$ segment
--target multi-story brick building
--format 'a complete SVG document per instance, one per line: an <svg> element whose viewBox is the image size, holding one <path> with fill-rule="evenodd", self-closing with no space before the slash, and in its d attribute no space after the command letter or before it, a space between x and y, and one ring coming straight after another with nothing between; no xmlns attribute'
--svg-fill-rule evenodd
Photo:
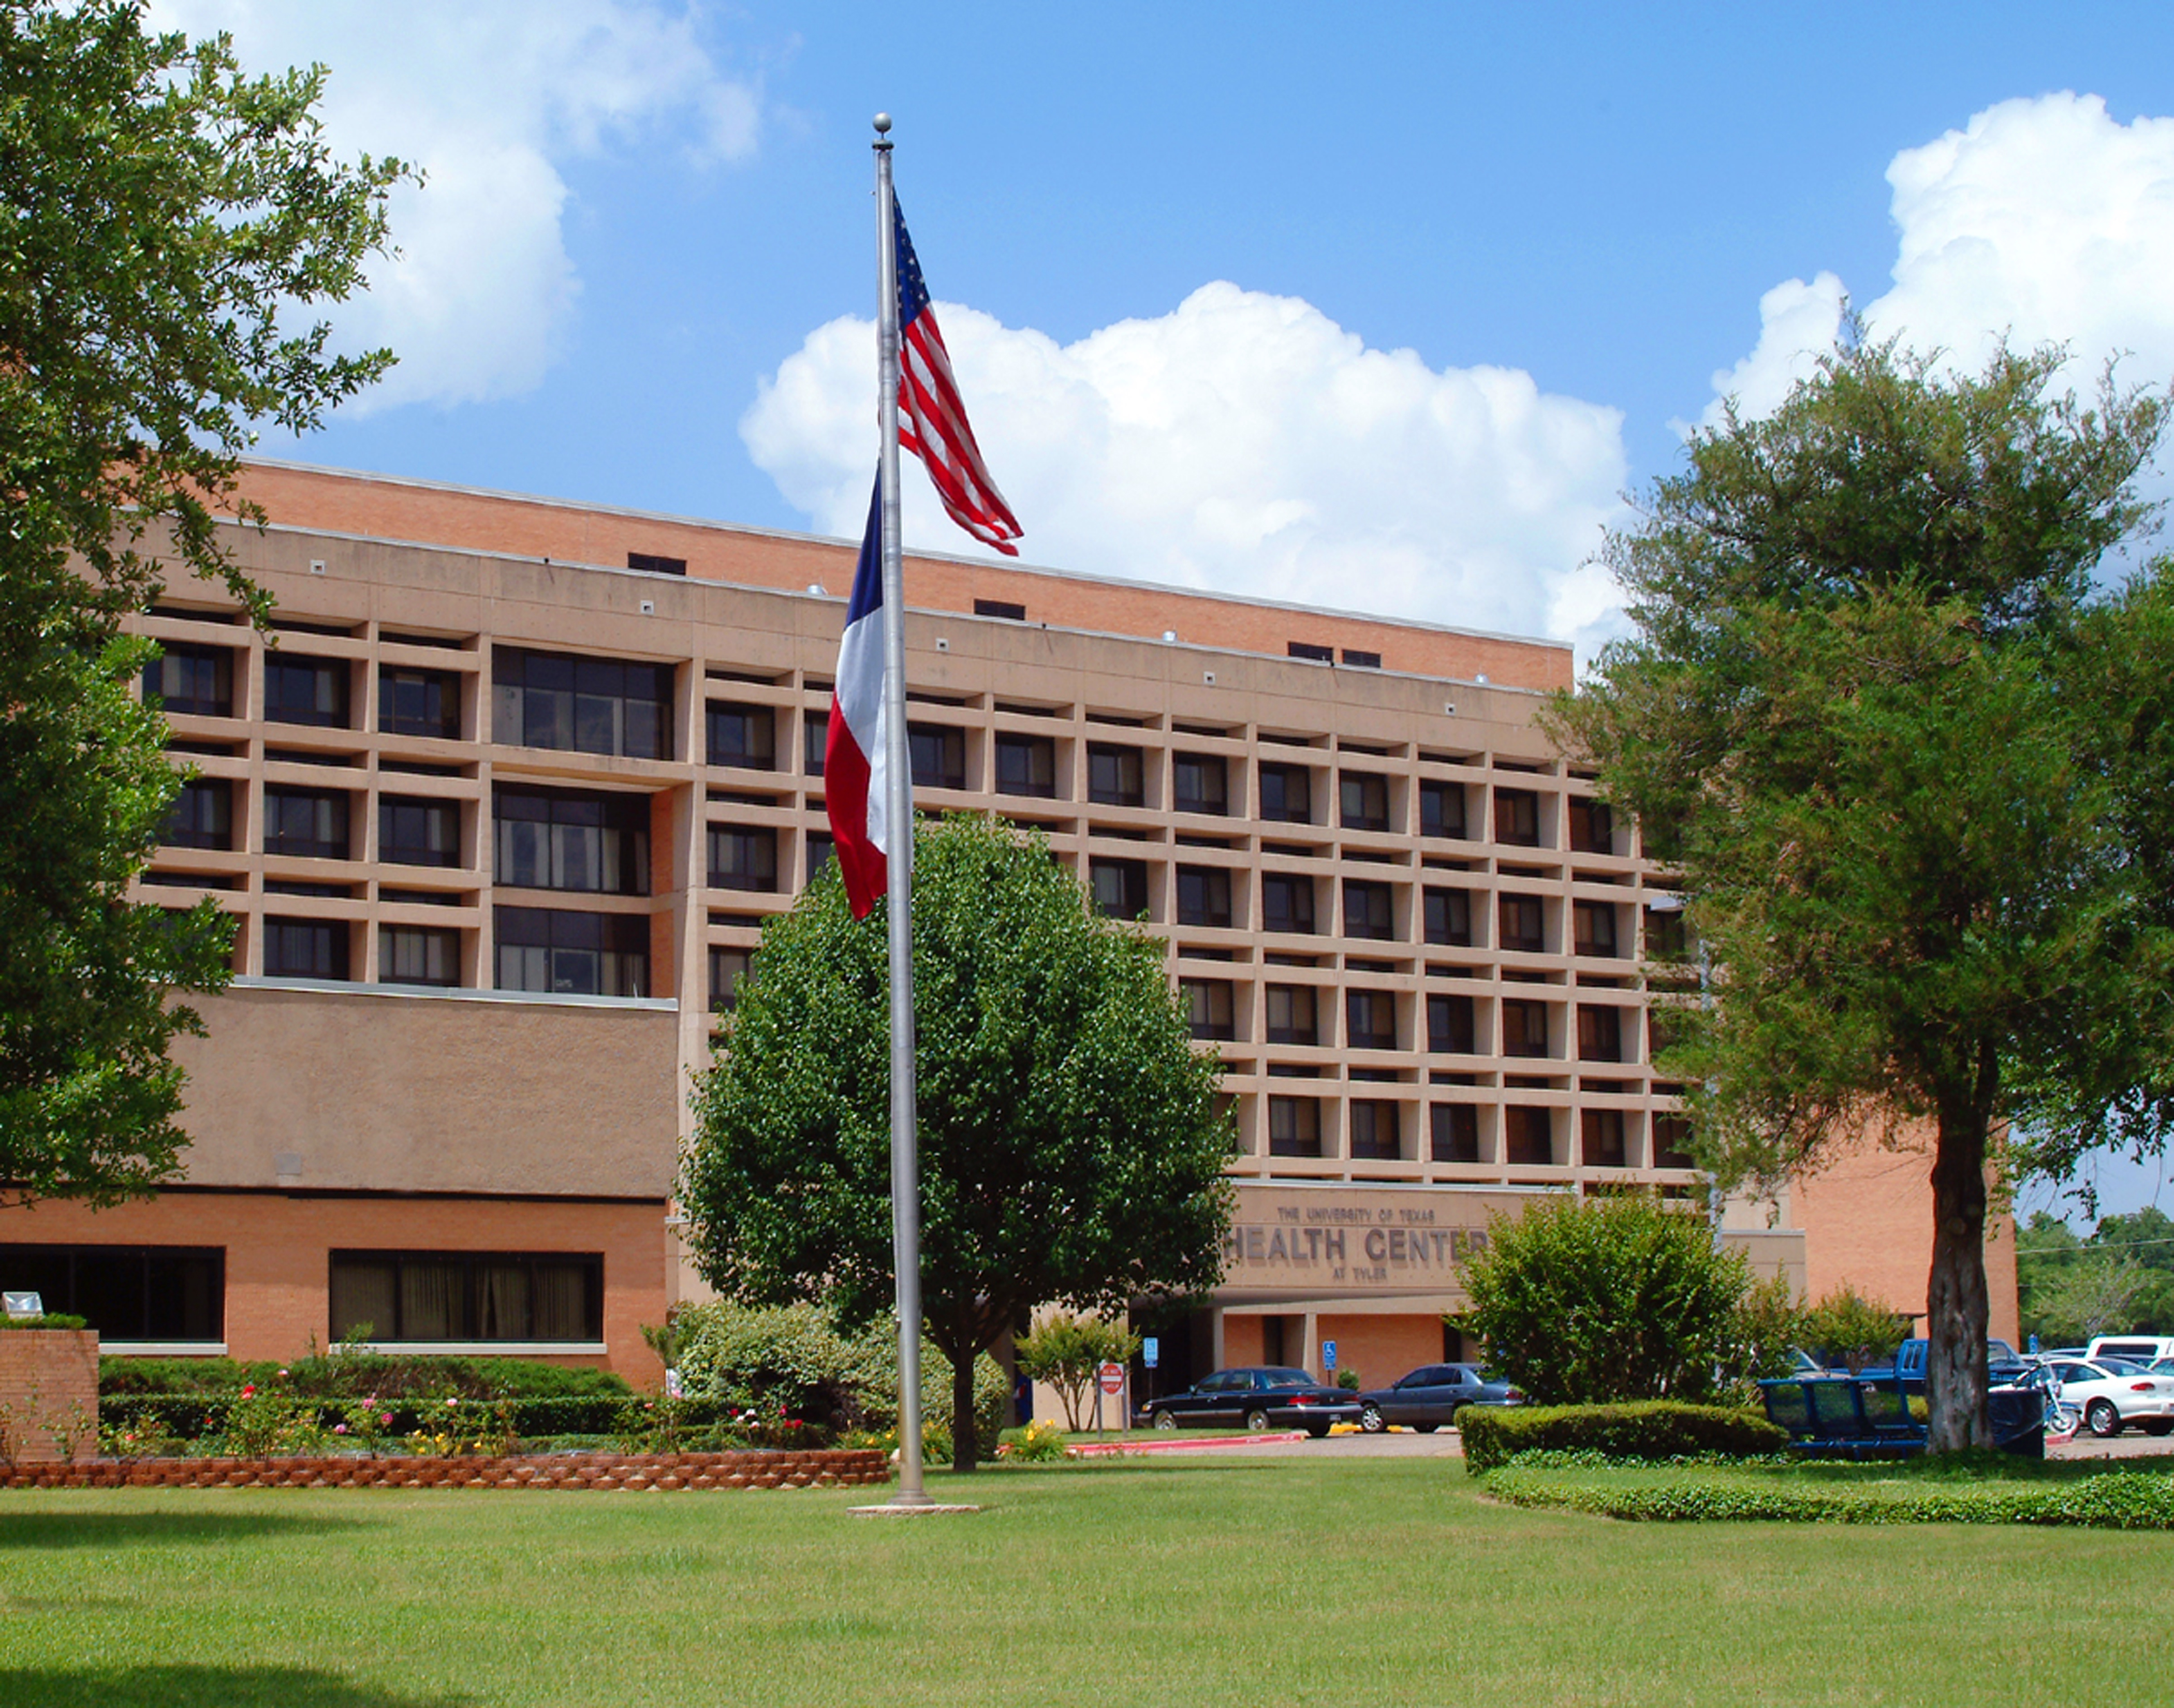
<svg viewBox="0 0 2174 1708"><path fill-rule="evenodd" d="M820 755L852 546L798 536L264 462L247 474L271 526L232 531L237 559L279 602L268 640L205 584L174 586L142 623L166 648L153 677L193 780L139 893L181 902L208 893L240 921L234 989L203 1004L211 1035L176 1047L192 1077L187 1179L154 1202L94 1213L63 1203L0 1213L3 1278L94 1315L109 1341L279 1357L359 1330L385 1343L538 1351L655 1374L639 1331L693 1284L673 1238L669 1197L690 1082L760 931L828 858ZM1441 1356L1458 1252L1530 1196L1634 1181L1704 1200L1651 1055L1640 947L1674 920L1666 879L1533 725L1543 696L1571 680L1566 646L1021 568L917 555L906 563L912 763L923 810L988 810L1036 827L1106 911L1149 920L1236 1106L1239 1208L1224 1288L1167 1345L1161 1380L1217 1362L1317 1362L1323 1339L1372 1377ZM1734 1217L1762 1266L1805 1274L1806 1229Z"/></svg>

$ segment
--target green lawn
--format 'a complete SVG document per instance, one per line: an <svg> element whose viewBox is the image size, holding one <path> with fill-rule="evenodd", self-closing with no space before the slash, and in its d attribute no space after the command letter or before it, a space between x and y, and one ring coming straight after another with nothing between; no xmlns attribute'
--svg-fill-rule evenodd
<svg viewBox="0 0 2174 1708"><path fill-rule="evenodd" d="M1454 1461L1337 1459L1333 1446L1300 1460L1133 1462L931 1477L932 1493L984 1502L981 1514L910 1521L849 1519L857 1492L666 1494L329 1491L19 1491L0 1494L0 1705L429 1708L472 1704L1701 1704L2073 1703L2079 1657L2145 1654L2174 1620L2174 1535L1993 1527L1634 1524L1487 1503Z"/></svg>

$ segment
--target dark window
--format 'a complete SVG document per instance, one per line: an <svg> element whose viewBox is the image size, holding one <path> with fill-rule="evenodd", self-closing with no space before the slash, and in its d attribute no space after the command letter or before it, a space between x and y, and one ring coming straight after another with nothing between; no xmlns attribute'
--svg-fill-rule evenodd
<svg viewBox="0 0 2174 1708"><path fill-rule="evenodd" d="M618 756L669 759L673 667L500 647L493 650L494 739L502 743Z"/></svg>
<svg viewBox="0 0 2174 1708"><path fill-rule="evenodd" d="M1374 668L1379 668L1382 664L1382 656L1378 651L1347 647L1342 651L1342 662L1345 666Z"/></svg>
<svg viewBox="0 0 2174 1708"><path fill-rule="evenodd" d="M108 1245L0 1244L0 1290L38 1292L46 1312L81 1316L105 1342L163 1341L214 1343L224 1340L224 1249Z"/></svg>
<svg viewBox="0 0 2174 1708"><path fill-rule="evenodd" d="M1472 1054L1476 1052L1476 1003L1471 996L1430 994L1427 997L1428 1049L1434 1053Z"/></svg>
<svg viewBox="0 0 2174 1708"><path fill-rule="evenodd" d="M1578 901L1572 903L1573 952L1579 956L1614 957L1618 954L1615 905L1609 902Z"/></svg>
<svg viewBox="0 0 2174 1708"><path fill-rule="evenodd" d="M263 662L265 704L263 711L267 722L343 728L349 726L349 665L344 661L291 657L280 653L267 653Z"/></svg>
<svg viewBox="0 0 2174 1708"><path fill-rule="evenodd" d="M711 766L730 766L765 770L776 770L775 731L776 714L771 707L711 701L706 707L707 761Z"/></svg>
<svg viewBox="0 0 2174 1708"><path fill-rule="evenodd" d="M776 829L767 827L741 827L713 824L708 827L708 878L711 888L775 893L778 888Z"/></svg>
<svg viewBox="0 0 2174 1708"><path fill-rule="evenodd" d="M965 788L965 734L962 729L949 726L909 723L908 732L911 781L915 787Z"/></svg>
<svg viewBox="0 0 2174 1708"><path fill-rule="evenodd" d="M1310 877L1265 873L1262 878L1263 916L1262 929L1273 932L1311 933L1315 932L1314 881Z"/></svg>
<svg viewBox="0 0 2174 1708"><path fill-rule="evenodd" d="M1228 813L1226 762L1219 756L1174 753L1171 759L1174 806L1176 811L1219 815Z"/></svg>
<svg viewBox="0 0 2174 1708"><path fill-rule="evenodd" d="M457 673L387 665L381 667L379 676L379 724L382 732L456 740L460 735L460 677Z"/></svg>
<svg viewBox="0 0 2174 1708"><path fill-rule="evenodd" d="M1648 1060L1658 1062L1664 1051L1683 1040L1683 1030L1680 1012L1669 1004L1657 1003L1647 1009Z"/></svg>
<svg viewBox="0 0 2174 1708"><path fill-rule="evenodd" d="M1027 613L1024 603L977 597L973 600L973 614L1017 621L1024 621Z"/></svg>
<svg viewBox="0 0 2174 1708"><path fill-rule="evenodd" d="M1467 835L1464 786L1457 783L1422 781L1419 786L1421 835L1462 839Z"/></svg>
<svg viewBox="0 0 2174 1708"><path fill-rule="evenodd" d="M1695 1166L1690 1148L1690 1131L1688 1118L1676 1113L1656 1113L1652 1118L1652 1133L1653 1148L1652 1165L1658 1168L1688 1169Z"/></svg>
<svg viewBox="0 0 2174 1708"><path fill-rule="evenodd" d="M1645 943L1647 958L1656 961L1681 963L1690 957L1690 934L1685 914L1679 907L1663 908L1649 906L1645 911Z"/></svg>
<svg viewBox="0 0 2174 1708"><path fill-rule="evenodd" d="M1398 1104L1387 1100L1353 1100L1348 1105L1349 1125L1349 1154L1353 1159L1396 1159L1402 1155Z"/></svg>
<svg viewBox="0 0 2174 1708"><path fill-rule="evenodd" d="M1191 1035L1197 1040L1229 1040L1234 1038L1234 988L1230 981L1187 979L1179 981L1180 995L1187 1008Z"/></svg>
<svg viewBox="0 0 2174 1708"><path fill-rule="evenodd" d="M602 1342L603 1257L593 1253L542 1253L364 1251L335 1250L330 1255L330 1338L334 1341L362 1337L376 1342Z"/></svg>
<svg viewBox="0 0 2174 1708"><path fill-rule="evenodd" d="M143 691L146 702L156 698L168 714L225 717L233 716L232 652L227 648L164 643L164 655L145 667Z"/></svg>
<svg viewBox="0 0 2174 1708"><path fill-rule="evenodd" d="M1577 1008L1577 1051L1580 1060L1620 1062L1623 1058L1622 1008L1616 1006L1580 1004Z"/></svg>
<svg viewBox="0 0 2174 1708"><path fill-rule="evenodd" d="M1264 764L1259 767L1260 818L1266 822L1310 824L1311 815L1310 783L1311 775L1305 766Z"/></svg>
<svg viewBox="0 0 2174 1708"><path fill-rule="evenodd" d="M686 575L688 569L687 560L678 557L630 551L627 554L627 567L632 570L683 576Z"/></svg>
<svg viewBox="0 0 2174 1708"><path fill-rule="evenodd" d="M1232 924L1231 874L1228 868L1181 866L1176 870L1177 923L1182 925L1228 929Z"/></svg>
<svg viewBox="0 0 2174 1708"><path fill-rule="evenodd" d="M1274 1156L1316 1157L1322 1155L1318 1099L1291 1096L1271 1096L1268 1100L1269 1152Z"/></svg>
<svg viewBox="0 0 2174 1708"><path fill-rule="evenodd" d="M1139 749L1113 744L1090 743L1088 749L1089 797L1092 803L1126 807L1141 807L1144 803L1143 756Z"/></svg>
<svg viewBox="0 0 2174 1708"><path fill-rule="evenodd" d="M1333 662L1335 656L1334 649L1332 646L1295 640L1287 641L1287 657L1314 662Z"/></svg>
<svg viewBox="0 0 2174 1708"><path fill-rule="evenodd" d="M1387 779L1376 775L1345 772L1339 775L1340 823L1343 828L1386 832L1390 828Z"/></svg>
<svg viewBox="0 0 2174 1708"><path fill-rule="evenodd" d="M1319 1041L1317 992L1313 986L1270 985L1265 990L1267 1037L1268 1043L1317 1046Z"/></svg>
<svg viewBox="0 0 2174 1708"><path fill-rule="evenodd" d="M1119 859L1090 858L1089 864L1089 885L1095 911L1108 917L1124 920L1138 920L1148 907L1148 873L1144 862Z"/></svg>
<svg viewBox="0 0 2174 1708"><path fill-rule="evenodd" d="M1548 1006L1542 1002L1505 997L1501 1004L1502 1026L1502 1054L1512 1057L1544 1057L1549 1054Z"/></svg>
<svg viewBox="0 0 2174 1708"><path fill-rule="evenodd" d="M1544 903L1539 897L1504 894L1500 899L1500 948L1505 950L1528 953L1543 953L1546 949Z"/></svg>
<svg viewBox="0 0 2174 1708"><path fill-rule="evenodd" d="M1506 1162L1511 1165L1545 1166L1555 1164L1551 1111L1543 1108L1514 1105L1504 1109Z"/></svg>
<svg viewBox="0 0 2174 1708"><path fill-rule="evenodd" d="M1495 792L1495 839L1498 843L1525 846L1539 846L1540 842L1539 826L1539 796L1532 791L1497 788Z"/></svg>
<svg viewBox="0 0 2174 1708"><path fill-rule="evenodd" d="M196 779L184 782L160 839L163 844L171 846L230 851L234 847L231 782L223 779Z"/></svg>
<svg viewBox="0 0 2174 1708"><path fill-rule="evenodd" d="M807 711L803 714L803 768L806 775L819 777L824 775L826 754L829 715L828 711Z"/></svg>
<svg viewBox="0 0 2174 1708"><path fill-rule="evenodd" d="M1423 894L1425 942L1442 946L1469 947L1473 945L1471 894L1463 889L1427 886Z"/></svg>
<svg viewBox="0 0 2174 1708"><path fill-rule="evenodd" d="M1389 992L1355 989L1346 992L1347 1044L1354 1049L1393 1050L1398 1046L1395 997Z"/></svg>
<svg viewBox="0 0 2174 1708"><path fill-rule="evenodd" d="M806 834L806 858L807 882L811 884L819 877L826 866L835 858L836 845L834 836L826 832L811 831Z"/></svg>
<svg viewBox="0 0 2174 1708"><path fill-rule="evenodd" d="M999 733L994 743L997 792L1052 799L1057 795L1055 743L1049 738Z"/></svg>
<svg viewBox="0 0 2174 1708"><path fill-rule="evenodd" d="M460 805L455 801L386 795L380 797L379 859L387 863L452 868L460 864Z"/></svg>
<svg viewBox="0 0 2174 1708"><path fill-rule="evenodd" d="M346 981L349 976L349 927L345 922L268 917L263 921L263 965L266 976Z"/></svg>
<svg viewBox="0 0 2174 1708"><path fill-rule="evenodd" d="M534 908L500 907L495 909L497 987L506 990L637 997L647 995L649 922L646 916L594 913Z"/></svg>
<svg viewBox="0 0 2174 1708"><path fill-rule="evenodd" d="M264 853L343 860L350 857L349 802L347 792L273 786L264 792Z"/></svg>
<svg viewBox="0 0 2174 1708"><path fill-rule="evenodd" d="M1612 809L1608 804L1582 797L1571 797L1567 803L1570 846L1573 851L1604 854L1614 853L1614 824Z"/></svg>
<svg viewBox="0 0 2174 1708"><path fill-rule="evenodd" d="M1474 1105L1462 1104L1434 1105L1430 1111L1431 1159L1437 1162L1474 1164L1479 1162L1478 1112Z"/></svg>
<svg viewBox="0 0 2174 1708"><path fill-rule="evenodd" d="M599 793L504 786L495 791L496 882L507 886L645 896L650 893L650 797L638 794Z"/></svg>
<svg viewBox="0 0 2174 1708"><path fill-rule="evenodd" d="M1581 1119L1582 1160L1587 1167L1623 1167L1626 1159L1624 1120L1621 1111L1611 1109L1589 1109L1583 1111Z"/></svg>
<svg viewBox="0 0 2174 1708"><path fill-rule="evenodd" d="M738 992L749 971L752 951L713 945L708 949L709 1007L713 1012L727 1013L736 1006Z"/></svg>
<svg viewBox="0 0 2174 1708"><path fill-rule="evenodd" d="M1347 878L1343 884L1345 937L1387 940L1394 938L1393 907L1391 888L1387 884Z"/></svg>
<svg viewBox="0 0 2174 1708"><path fill-rule="evenodd" d="M380 977L382 981L403 984L452 986L461 983L459 932L453 928L387 925L381 928Z"/></svg>

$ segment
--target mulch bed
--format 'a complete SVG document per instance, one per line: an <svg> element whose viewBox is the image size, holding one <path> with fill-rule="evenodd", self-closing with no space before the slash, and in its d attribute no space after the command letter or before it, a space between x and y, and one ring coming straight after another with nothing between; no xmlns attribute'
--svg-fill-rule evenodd
<svg viewBox="0 0 2174 1708"><path fill-rule="evenodd" d="M166 1458L29 1464L0 1469L0 1488L219 1487L473 1488L665 1491L879 1485L890 1479L889 1456L879 1448L814 1451L749 1451L654 1454L604 1451L496 1456L429 1456Z"/></svg>

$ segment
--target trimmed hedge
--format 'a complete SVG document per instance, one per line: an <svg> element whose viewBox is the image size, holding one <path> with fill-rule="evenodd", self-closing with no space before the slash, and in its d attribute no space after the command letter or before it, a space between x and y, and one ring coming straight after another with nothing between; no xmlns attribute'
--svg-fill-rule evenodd
<svg viewBox="0 0 2174 1708"><path fill-rule="evenodd" d="M0 1330L42 1330L80 1331L87 1327L86 1319L80 1316L65 1313L46 1312L39 1315L19 1316L0 1316Z"/></svg>
<svg viewBox="0 0 2174 1708"><path fill-rule="evenodd" d="M1664 1483L1603 1483L1575 1480L1577 1474L1520 1463L1495 1471L1486 1486L1490 1497L1519 1506L1567 1510L1635 1522L1806 1522L1869 1524L1928 1523L2025 1524L2157 1530L2174 1529L2174 1478L2150 1473L2111 1471L2063 1484L2031 1487L1886 1483L1874 1488L1816 1487L1777 1480L1763 1484L1688 1468Z"/></svg>
<svg viewBox="0 0 2174 1708"><path fill-rule="evenodd" d="M1756 1413L1722 1407L1667 1401L1641 1401L1600 1405L1530 1408L1463 1407L1454 1419L1462 1436L1467 1472L1475 1476L1490 1473L1518 1453L1538 1450L1564 1452L1593 1451L1613 1460L1656 1462L1705 1455L1751 1457L1779 1452L1789 1440L1787 1432Z"/></svg>
<svg viewBox="0 0 2174 1708"><path fill-rule="evenodd" d="M380 1398L442 1402L448 1395L472 1400L626 1399L633 1392L624 1378L613 1371L515 1358L464 1358L343 1352L279 1363L260 1360L244 1365L230 1359L101 1357L99 1379L101 1399L119 1396L235 1396L246 1383L266 1389L276 1385L300 1397L330 1399Z"/></svg>
<svg viewBox="0 0 2174 1708"><path fill-rule="evenodd" d="M516 1399L508 1403L508 1419L515 1435L525 1438L573 1435L617 1436L650 1431L668 1424L679 1429L706 1429L726 1419L728 1409L720 1403L695 1398L668 1403L668 1416L660 1419L658 1404L630 1394ZM103 1424L127 1427L153 1414L168 1434L191 1442L223 1431L238 1393L128 1393L100 1397L100 1419ZM468 1399L449 1408L440 1399L393 1398L382 1402L393 1421L383 1428L387 1437L403 1437L419 1429L478 1434L498 1426L497 1403ZM347 1402L328 1398L315 1407L317 1419L327 1429L339 1421ZM296 1396L298 1412L311 1410L312 1397Z"/></svg>

